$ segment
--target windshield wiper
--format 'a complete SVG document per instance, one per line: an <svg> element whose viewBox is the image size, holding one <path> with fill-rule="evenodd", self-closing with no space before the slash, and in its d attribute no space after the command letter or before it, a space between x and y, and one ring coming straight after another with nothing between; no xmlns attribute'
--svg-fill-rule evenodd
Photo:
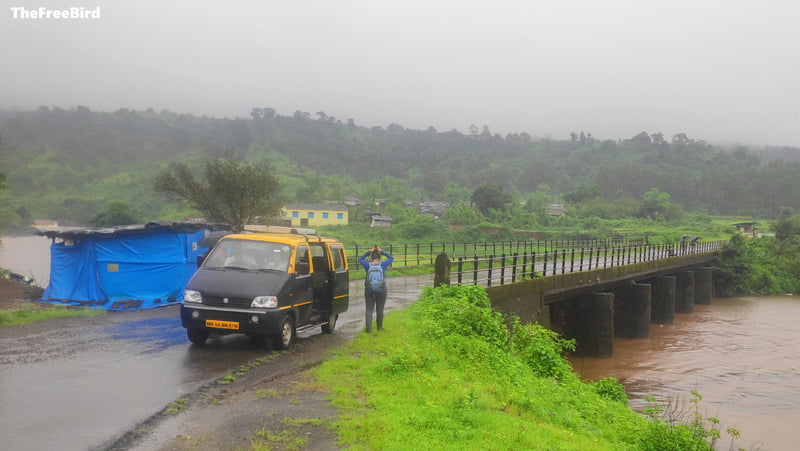
<svg viewBox="0 0 800 451"><path fill-rule="evenodd" d="M262 272L280 272L282 273L287 271L275 268L260 268L255 271Z"/></svg>
<svg viewBox="0 0 800 451"><path fill-rule="evenodd" d="M252 269L246 267L234 266L224 266L223 269L228 270L228 269L232 270L251 271Z"/></svg>

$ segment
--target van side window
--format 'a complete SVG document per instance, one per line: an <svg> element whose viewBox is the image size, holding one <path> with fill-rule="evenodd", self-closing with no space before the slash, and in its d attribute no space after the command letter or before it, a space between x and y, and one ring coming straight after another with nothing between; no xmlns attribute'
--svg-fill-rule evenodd
<svg viewBox="0 0 800 451"><path fill-rule="evenodd" d="M327 258L325 246L321 244L311 244L311 252L312 260L315 272L320 271L328 271L329 269L328 258Z"/></svg>
<svg viewBox="0 0 800 451"><path fill-rule="evenodd" d="M345 269L344 251L342 246L336 245L331 245L331 251L333 263L333 269L337 271Z"/></svg>
<svg viewBox="0 0 800 451"><path fill-rule="evenodd" d="M297 274L301 274L302 275L310 273L310 267L308 249L306 246L298 246L297 251L296 263L295 266Z"/></svg>

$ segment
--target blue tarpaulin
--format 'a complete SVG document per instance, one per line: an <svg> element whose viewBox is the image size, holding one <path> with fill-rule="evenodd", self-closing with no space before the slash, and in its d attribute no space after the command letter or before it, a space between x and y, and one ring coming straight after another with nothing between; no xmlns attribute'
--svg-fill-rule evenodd
<svg viewBox="0 0 800 451"><path fill-rule="evenodd" d="M66 305L82 306L112 310L127 310L157 307L182 302L185 285L197 268L197 257L209 250L198 243L210 231L216 230L214 226L184 223L149 223L142 226L128 226L119 228L54 232L42 233L52 238L50 281L43 294L41 301Z"/></svg>

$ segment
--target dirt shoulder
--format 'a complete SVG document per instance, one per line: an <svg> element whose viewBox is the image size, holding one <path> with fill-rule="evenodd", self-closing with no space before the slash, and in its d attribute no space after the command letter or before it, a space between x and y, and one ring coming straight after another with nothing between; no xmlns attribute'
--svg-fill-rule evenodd
<svg viewBox="0 0 800 451"><path fill-rule="evenodd" d="M262 449L324 450L338 450L337 439L331 426L337 415L335 410L328 402L328 393L307 375L307 370L319 365L331 356L331 352L346 343L358 331L356 325L348 325L330 335L318 334L302 339L288 352L271 352L247 366L231 373L229 377L220 379L175 402L132 429L113 443L109 443L98 449L167 450L222 450L249 449L255 441L263 443Z"/></svg>

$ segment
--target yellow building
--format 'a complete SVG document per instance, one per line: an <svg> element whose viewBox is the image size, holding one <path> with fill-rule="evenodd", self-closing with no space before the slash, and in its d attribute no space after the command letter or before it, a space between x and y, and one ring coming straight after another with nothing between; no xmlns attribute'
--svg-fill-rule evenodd
<svg viewBox="0 0 800 451"><path fill-rule="evenodd" d="M315 204L293 203L291 204L286 204L283 209L283 216L291 219L291 226L298 227L311 227L325 225L348 225L348 210L346 206L337 204Z"/></svg>

